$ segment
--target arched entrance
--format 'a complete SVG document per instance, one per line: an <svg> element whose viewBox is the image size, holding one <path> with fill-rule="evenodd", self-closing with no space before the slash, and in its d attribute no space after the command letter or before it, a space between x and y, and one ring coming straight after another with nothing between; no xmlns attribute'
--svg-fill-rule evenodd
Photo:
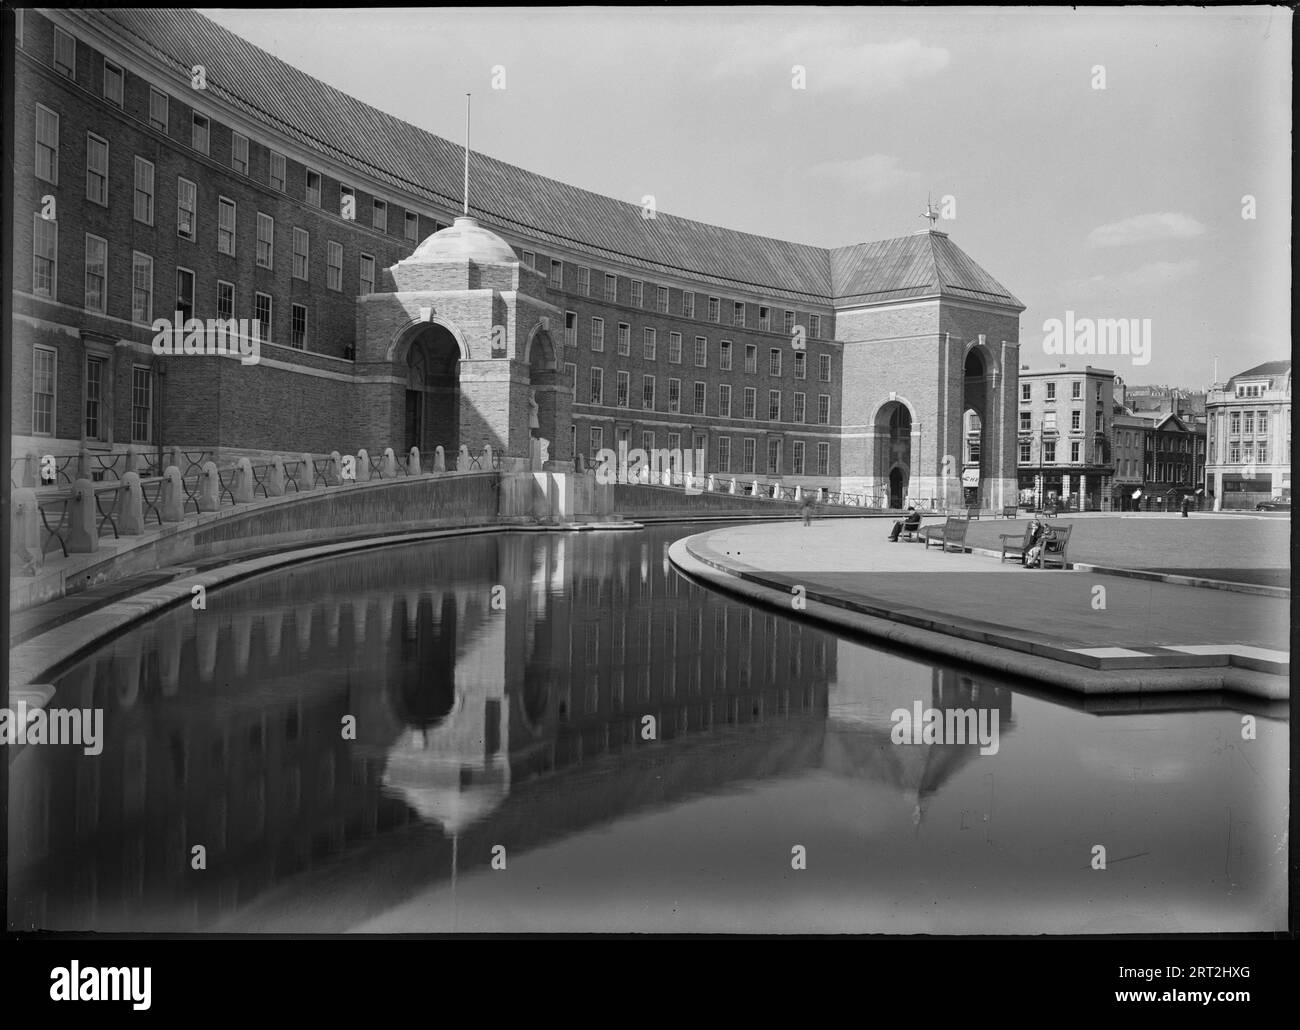
<svg viewBox="0 0 1300 1030"><path fill-rule="evenodd" d="M877 441L877 461L876 478L878 483L887 484L888 503L891 508L903 508L910 490L912 459L911 449L912 425L911 413L906 405L898 401L891 401L880 408L876 417Z"/></svg>
<svg viewBox="0 0 1300 1030"><path fill-rule="evenodd" d="M964 366L963 401L960 480L962 504L980 507L985 493L986 470L989 465L984 431L987 387L985 359L976 346L967 353Z"/></svg>
<svg viewBox="0 0 1300 1030"><path fill-rule="evenodd" d="M530 382L530 410L529 435L531 439L545 439L548 443L548 458L555 461L559 450L558 400L557 393L560 383L560 377L555 347L549 333L544 330L538 330L528 344L528 363Z"/></svg>
<svg viewBox="0 0 1300 1030"><path fill-rule="evenodd" d="M449 330L439 324L429 324L412 339L407 352L404 426L405 448L419 447L422 454L431 452L440 444L448 456L454 455L459 447L459 416L460 398L458 368L460 353L456 340Z"/></svg>

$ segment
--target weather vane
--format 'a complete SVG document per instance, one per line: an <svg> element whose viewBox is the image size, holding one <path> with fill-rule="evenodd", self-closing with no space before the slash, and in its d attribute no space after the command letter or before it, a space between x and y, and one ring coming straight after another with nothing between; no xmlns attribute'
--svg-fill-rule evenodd
<svg viewBox="0 0 1300 1030"><path fill-rule="evenodd" d="M930 229L933 231L935 224L939 218L939 214L932 206L930 194L927 192L927 205L926 209L919 217L927 218L930 222Z"/></svg>

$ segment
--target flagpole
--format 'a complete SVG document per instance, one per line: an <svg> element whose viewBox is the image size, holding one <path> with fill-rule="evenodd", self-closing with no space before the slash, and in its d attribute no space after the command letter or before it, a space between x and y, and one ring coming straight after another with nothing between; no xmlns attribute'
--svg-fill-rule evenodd
<svg viewBox="0 0 1300 1030"><path fill-rule="evenodd" d="M466 93L466 119L465 142L464 171L463 206L463 216L468 216L469 159L470 135L470 93Z"/></svg>

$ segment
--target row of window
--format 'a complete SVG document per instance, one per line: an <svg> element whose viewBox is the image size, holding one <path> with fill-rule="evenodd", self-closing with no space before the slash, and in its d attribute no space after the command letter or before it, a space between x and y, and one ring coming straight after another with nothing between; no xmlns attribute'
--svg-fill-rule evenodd
<svg viewBox="0 0 1300 1030"><path fill-rule="evenodd" d="M49 347L35 346L33 352L32 409L32 434L38 436L53 436L55 432L55 413L57 409L58 353ZM83 382L84 436L91 441L107 439L106 393L108 362L105 357L86 355ZM130 433L132 443L153 443L153 409L154 391L153 370L146 366L132 365Z"/></svg>
<svg viewBox="0 0 1300 1030"><path fill-rule="evenodd" d="M681 378L668 378L667 412L706 415L707 383L700 381L693 382L691 410L683 412ZM631 374L625 371L616 371L613 407L631 407ZM604 387L605 374L603 368L593 367L590 371L590 387L587 404L606 405ZM641 375L642 385L641 410L656 410L656 376ZM747 386L743 391L742 411L737 417L752 420L759 418L757 406L757 389ZM716 416L732 418L732 386L722 383L718 388ZM782 390L768 390L767 416L768 421L782 421ZM790 422L806 423L806 393L794 392ZM817 398L816 424L826 425L830 423L830 395L821 393ZM577 365L568 362L565 367L577 398Z"/></svg>
<svg viewBox="0 0 1300 1030"><path fill-rule="evenodd" d="M752 437L742 438L740 467L733 469L732 437L713 437L716 450L716 461L711 471L719 473L757 474L756 452L757 440ZM783 475L783 439L770 437L767 441L767 475ZM807 475L805 460L806 448L804 440L793 440L791 444L791 475ZM605 446L604 427L596 425L589 428L589 457L594 462L598 460L599 453ZM829 475L830 463L830 442L817 442L815 475ZM648 455L657 448L657 434L652 430L642 431L641 447ZM681 433L668 432L668 450L676 452L681 450ZM695 434L695 450L705 450L705 434Z"/></svg>
<svg viewBox="0 0 1300 1030"><path fill-rule="evenodd" d="M1042 444L1042 457L1041 464L1054 464L1057 460L1057 442L1053 440L1045 440ZM1081 464L1085 460L1084 456L1083 441L1069 441L1070 454L1069 463ZM1018 447L1018 462L1022 465L1028 465L1032 463L1032 444L1028 441L1020 441Z"/></svg>
<svg viewBox="0 0 1300 1030"><path fill-rule="evenodd" d="M1248 444L1243 445L1234 443L1229 446L1228 464L1259 463L1268 463L1269 447L1267 442L1257 441L1254 445Z"/></svg>
<svg viewBox="0 0 1300 1030"><path fill-rule="evenodd" d="M1045 400L1054 402L1057 398L1057 382L1049 380L1045 382ZM1083 380L1072 380L1071 385L1071 399L1083 399ZM1030 401L1032 397L1032 382L1022 382L1020 386L1021 390L1021 401ZM1095 397L1099 402L1103 396L1103 383L1097 382L1095 386Z"/></svg>
<svg viewBox="0 0 1300 1030"><path fill-rule="evenodd" d="M1057 430L1057 414L1054 410L1042 414L1042 430L1051 432ZM1032 412L1022 410L1019 414L1018 431L1022 433L1032 432ZM1079 431L1083 429L1082 422L1083 412L1075 409L1071 414L1071 431Z"/></svg>
<svg viewBox="0 0 1300 1030"><path fill-rule="evenodd" d="M1268 436L1269 418L1269 411L1234 411L1229 413L1229 434L1234 435L1257 435L1263 437Z"/></svg>

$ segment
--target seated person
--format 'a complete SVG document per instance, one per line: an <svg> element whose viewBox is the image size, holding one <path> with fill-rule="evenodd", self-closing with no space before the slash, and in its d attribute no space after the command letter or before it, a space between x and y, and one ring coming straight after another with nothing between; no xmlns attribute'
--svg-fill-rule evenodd
<svg viewBox="0 0 1300 1030"><path fill-rule="evenodd" d="M909 507L907 516L905 520L899 520L895 522L889 538L890 542L897 542L901 532L915 533L920 528L921 517L914 507Z"/></svg>
<svg viewBox="0 0 1300 1030"><path fill-rule="evenodd" d="M1029 529L1030 533L1028 545L1022 559L1022 565L1026 568L1041 567L1041 557L1046 534L1045 526L1036 518L1030 521Z"/></svg>

